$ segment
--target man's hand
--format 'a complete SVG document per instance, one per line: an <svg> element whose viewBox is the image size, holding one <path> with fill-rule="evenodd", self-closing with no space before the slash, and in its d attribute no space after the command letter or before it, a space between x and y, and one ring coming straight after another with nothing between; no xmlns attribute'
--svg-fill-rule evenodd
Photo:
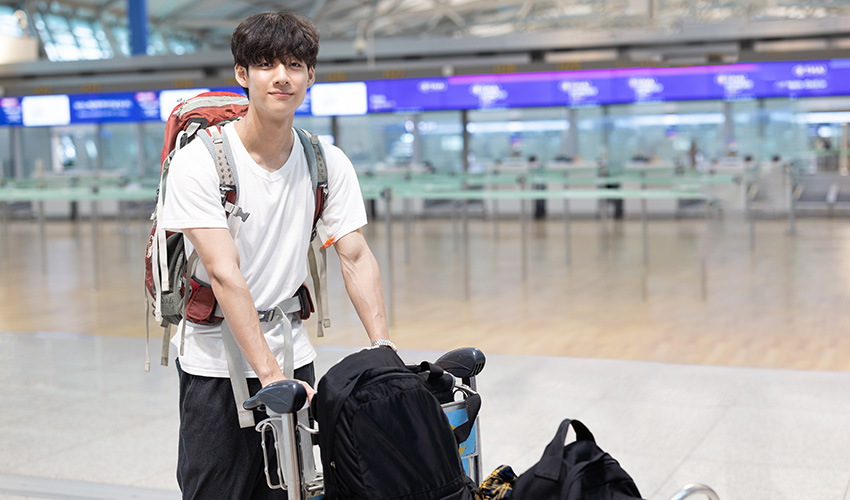
<svg viewBox="0 0 850 500"><path fill-rule="evenodd" d="M298 383L305 388L307 395L308 400L308 404L310 404L314 395L317 393L311 386L311 385L304 381L296 379L289 379L285 378L279 378L272 380L267 383L262 384L263 389L273 383L285 380L292 380Z"/></svg>
<svg viewBox="0 0 850 500"><path fill-rule="evenodd" d="M307 392L308 401L308 405L311 404L313 396L318 392L312 388L309 384L303 381L297 380L306 390Z"/></svg>

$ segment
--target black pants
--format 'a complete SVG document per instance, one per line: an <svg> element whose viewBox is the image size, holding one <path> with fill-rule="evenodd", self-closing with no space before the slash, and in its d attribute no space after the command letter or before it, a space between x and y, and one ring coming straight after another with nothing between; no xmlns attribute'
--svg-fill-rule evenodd
<svg viewBox="0 0 850 500"><path fill-rule="evenodd" d="M260 500L287 499L286 491L272 490L266 484L260 434L253 427L240 428L230 379L198 376L185 373L176 362L180 385L180 424L177 477L184 500ZM313 363L295 370L294 377L313 385L316 380ZM249 394L254 395L261 387L258 378L248 378ZM254 411L255 420L259 422L267 417L264 412Z"/></svg>
<svg viewBox="0 0 850 500"><path fill-rule="evenodd" d="M624 199L605 199L605 205L613 206L614 210L614 219L621 220L624 218ZM618 183L604 185L604 187L610 189L620 189L620 184ZM607 206L603 208L607 210Z"/></svg>
<svg viewBox="0 0 850 500"><path fill-rule="evenodd" d="M542 220L546 218L546 199L536 199L534 205L534 214L533 216L534 220ZM536 184L533 186L535 190L546 190L546 184Z"/></svg>

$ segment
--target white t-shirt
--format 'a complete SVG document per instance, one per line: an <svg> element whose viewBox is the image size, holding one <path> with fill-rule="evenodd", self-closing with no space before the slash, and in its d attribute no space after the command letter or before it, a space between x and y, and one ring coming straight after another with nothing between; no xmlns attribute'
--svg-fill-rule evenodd
<svg viewBox="0 0 850 500"><path fill-rule="evenodd" d="M294 146L287 162L274 173L263 169L249 155L232 124L223 128L232 150L239 187L237 205L250 214L244 222L238 217L226 218L219 195L219 179L212 157L201 140L195 140L174 155L167 180L163 211L158 222L162 229L174 231L190 228L228 228L236 243L240 258L240 267L258 310L267 310L293 295L307 278L307 252L311 236L315 197L302 144L293 129ZM350 161L338 147L322 142L328 173L328 194L322 217L328 236L336 240L366 224L366 213L355 171ZM220 326L202 326L189 322L186 326L184 353L178 357L184 372L199 376L229 377ZM293 330L295 369L314 361L316 355L302 322L296 315L289 315ZM282 370L284 357L282 331L272 323L262 322L265 337ZM210 282L205 269L199 264L195 274L201 281ZM246 361L246 377L257 377ZM180 334L171 341L179 348ZM193 249L186 239L187 255Z"/></svg>

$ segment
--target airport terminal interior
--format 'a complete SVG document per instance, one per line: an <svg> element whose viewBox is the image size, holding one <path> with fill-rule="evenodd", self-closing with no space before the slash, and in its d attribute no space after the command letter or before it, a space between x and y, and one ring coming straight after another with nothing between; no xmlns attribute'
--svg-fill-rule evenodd
<svg viewBox="0 0 850 500"><path fill-rule="evenodd" d="M380 267L391 337L406 363L419 363L460 347L478 347L488 359L476 382L483 401L479 419L481 472L485 475L504 463L520 474L536 463L564 418L580 419L630 475L646 500L682 499L681 491L694 482L711 488L690 497L717 500L850 500L850 334L850 0L762 0L322 0L201 2L197 0L0 0L0 495L0 499L180 499L177 481L178 383L173 351L167 367L157 364L163 333L146 311L143 264L160 177L165 121L176 104L204 91L242 92L234 77L228 38L240 20L254 13L288 9L312 18L322 34L315 83L295 116L295 124L342 148L356 169L369 221L362 231ZM319 377L343 357L370 344L343 284L338 256L328 250L328 302L332 326L318 339L315 316L308 321ZM145 372L146 343L155 362Z"/></svg>

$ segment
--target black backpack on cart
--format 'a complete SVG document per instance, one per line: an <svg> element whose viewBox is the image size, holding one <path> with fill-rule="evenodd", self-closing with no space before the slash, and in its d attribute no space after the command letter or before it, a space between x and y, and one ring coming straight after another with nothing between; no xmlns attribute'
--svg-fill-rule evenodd
<svg viewBox="0 0 850 500"><path fill-rule="evenodd" d="M458 441L427 379L438 378L434 376L422 377L416 368L406 366L395 352L386 348L364 350L348 356L332 367L320 381L311 408L320 428L319 439L324 476L325 500L473 500L474 483L465 475L458 453Z"/></svg>

